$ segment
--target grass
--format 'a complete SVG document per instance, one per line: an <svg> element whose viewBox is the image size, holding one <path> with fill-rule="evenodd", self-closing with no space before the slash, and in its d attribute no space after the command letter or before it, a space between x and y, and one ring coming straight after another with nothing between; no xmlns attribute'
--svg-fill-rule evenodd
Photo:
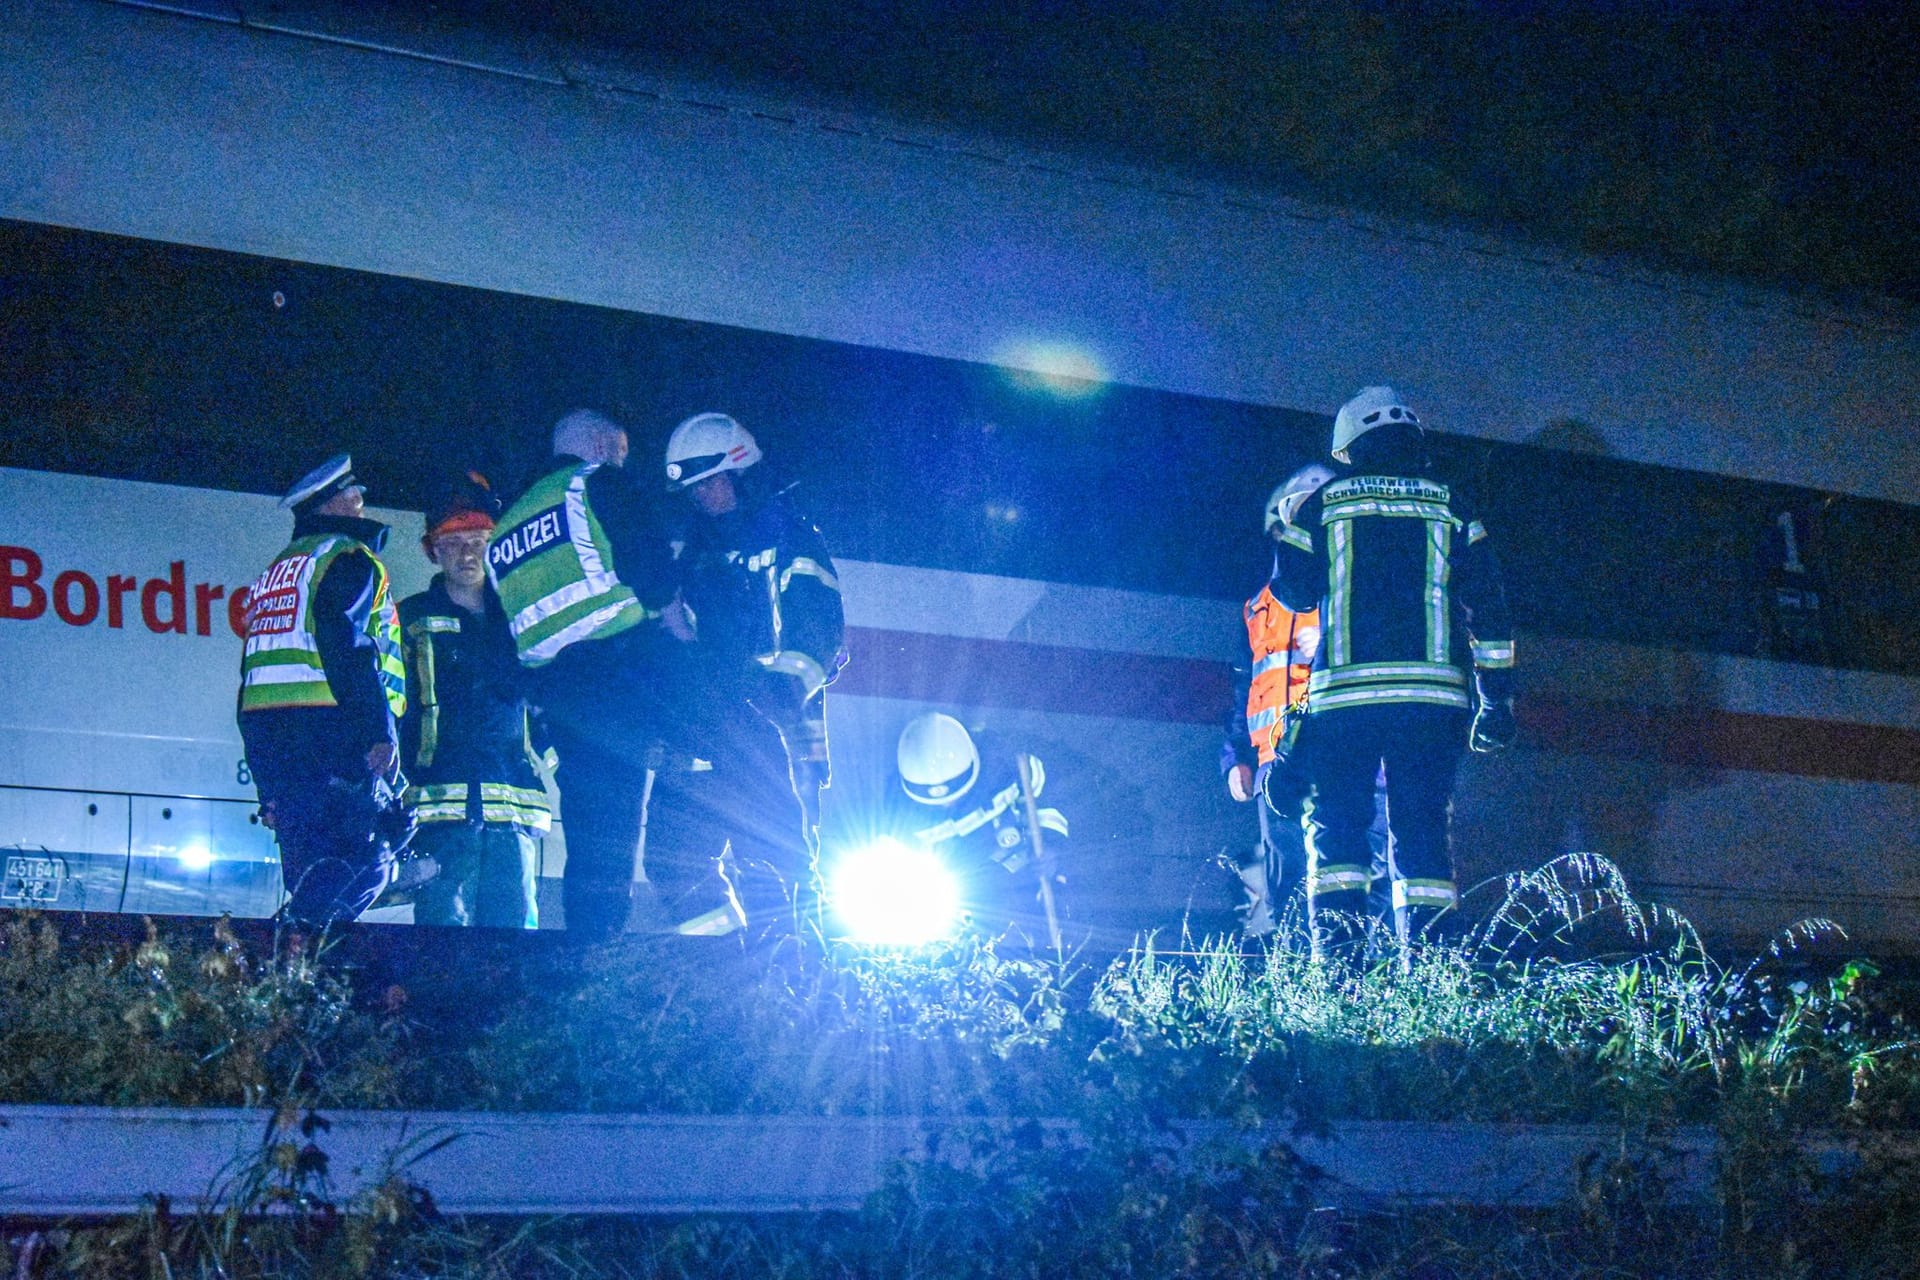
<svg viewBox="0 0 1920 1280"><path fill-rule="evenodd" d="M1820 921L1791 927L1761 956L1723 964L1679 916L1634 902L1610 864L1576 856L1509 880L1502 904L1465 938L1405 944L1377 935L1320 960L1222 939L1147 939L1109 963L1040 961L965 942L935 952L887 953L791 944L762 952L639 937L590 951L475 941L398 982L343 943L243 942L231 927L156 929L119 942L85 942L50 917L0 921L0 1101L276 1106L284 1135L236 1178L223 1205L72 1228L16 1223L0 1265L23 1275L876 1276L1546 1276L1914 1274L1902 1226L1920 1211L1920 1177L1873 1138L1920 1128L1920 1054L1900 989L1863 960L1827 961L1839 931ZM909 1166L853 1217L512 1223L442 1220L403 1167L352 1202L332 1203L312 1165L325 1137L295 1133L325 1109L348 1106L554 1110L1057 1116L1075 1121L1083 1146L1036 1129L1017 1143L983 1141L970 1167ZM1206 1116L1313 1126L1336 1118L1613 1121L1630 1140L1587 1168L1576 1204L1535 1213L1426 1209L1337 1214L1315 1208L1309 1180L1284 1146L1168 1154L1166 1122ZM1711 1213L1668 1207L1650 1151L1680 1122L1717 1126L1724 1151ZM1800 1151L1810 1127L1861 1137L1866 1162L1842 1180L1823 1176Z"/></svg>

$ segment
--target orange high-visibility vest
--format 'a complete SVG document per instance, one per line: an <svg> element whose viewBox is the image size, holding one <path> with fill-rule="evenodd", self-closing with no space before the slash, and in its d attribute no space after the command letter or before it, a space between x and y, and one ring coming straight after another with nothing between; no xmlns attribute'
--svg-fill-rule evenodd
<svg viewBox="0 0 1920 1280"><path fill-rule="evenodd" d="M1262 765L1272 761L1290 709L1297 712L1305 700L1312 659L1318 643L1320 628L1319 609L1295 613L1280 603L1267 586L1242 607L1252 655L1251 682L1247 705L1248 735Z"/></svg>

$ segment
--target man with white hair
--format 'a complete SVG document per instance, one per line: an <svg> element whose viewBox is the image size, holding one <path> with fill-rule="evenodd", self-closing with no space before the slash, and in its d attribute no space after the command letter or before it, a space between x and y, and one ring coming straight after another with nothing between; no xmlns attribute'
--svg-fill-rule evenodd
<svg viewBox="0 0 1920 1280"><path fill-rule="evenodd" d="M663 631L662 612L674 597L674 572L668 543L653 506L621 472L629 447L626 429L596 411L581 408L562 417L552 431L552 465L501 518L488 543L487 568L506 615L533 702L544 710L558 756L566 857L562 902L567 930L589 942L623 931L644 839L649 767L669 726L666 693L674 643Z"/></svg>

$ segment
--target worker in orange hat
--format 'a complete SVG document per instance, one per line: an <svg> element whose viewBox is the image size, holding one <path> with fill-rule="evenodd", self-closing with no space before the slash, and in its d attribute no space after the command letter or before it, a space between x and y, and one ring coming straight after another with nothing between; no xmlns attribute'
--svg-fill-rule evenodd
<svg viewBox="0 0 1920 1280"><path fill-rule="evenodd" d="M431 858L438 871L413 892L415 924L538 928L537 877L541 841L553 818L534 746L538 738L507 618L486 573L486 550L500 507L483 476L470 472L449 486L426 514L425 555L439 570L427 589L399 604L411 699L400 733L410 784L405 796L420 825L413 845L420 864Z"/></svg>

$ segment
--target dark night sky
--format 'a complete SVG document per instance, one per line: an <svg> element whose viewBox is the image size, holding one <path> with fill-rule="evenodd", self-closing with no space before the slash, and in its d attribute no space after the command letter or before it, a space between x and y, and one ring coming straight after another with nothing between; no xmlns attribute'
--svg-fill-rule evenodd
<svg viewBox="0 0 1920 1280"><path fill-rule="evenodd" d="M1911 167L1920 127L1920 6L1857 3L1564 5L1197 0L1076 5L915 0L694 0L665 4L578 0L564 6L461 0L428 6L391 2L411 23L535 31L625 49L661 71L1088 156L1240 182L1278 193L1677 267L1823 290L1920 300L1920 184Z"/></svg>

